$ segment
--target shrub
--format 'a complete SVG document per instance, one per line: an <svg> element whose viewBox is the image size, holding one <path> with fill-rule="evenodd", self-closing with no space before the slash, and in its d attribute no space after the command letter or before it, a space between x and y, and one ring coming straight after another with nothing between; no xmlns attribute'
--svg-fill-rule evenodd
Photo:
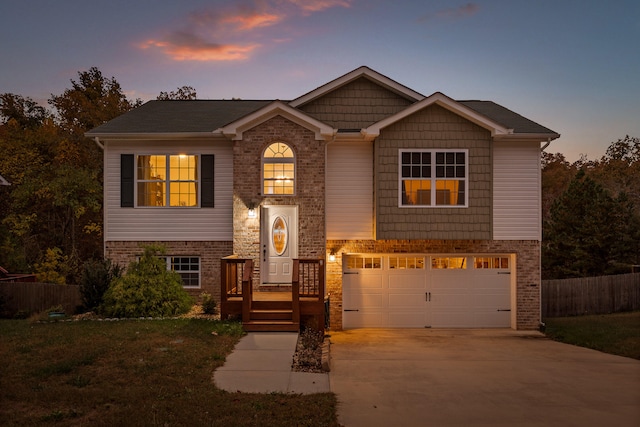
<svg viewBox="0 0 640 427"><path fill-rule="evenodd" d="M125 275L114 280L104 295L102 311L105 315L113 317L159 317L172 316L185 313L189 310L192 304L191 298L182 286L182 280L178 273L168 270L165 261L157 257L165 253L165 247L154 245L144 247L144 253L140 260L130 264Z"/></svg>
<svg viewBox="0 0 640 427"><path fill-rule="evenodd" d="M217 304L215 300L212 295L204 291L200 296L201 298L202 309L204 314L213 315L217 314Z"/></svg>
<svg viewBox="0 0 640 427"><path fill-rule="evenodd" d="M104 295L113 280L121 276L122 269L118 264L114 265L108 260L91 260L86 262L83 266L80 282L80 289L83 305L86 310L90 311L98 309L102 303Z"/></svg>
<svg viewBox="0 0 640 427"><path fill-rule="evenodd" d="M63 255L61 249L55 247L53 248L48 248L41 263L35 265L38 280L45 283L60 284L66 284L66 277L70 271L69 256Z"/></svg>

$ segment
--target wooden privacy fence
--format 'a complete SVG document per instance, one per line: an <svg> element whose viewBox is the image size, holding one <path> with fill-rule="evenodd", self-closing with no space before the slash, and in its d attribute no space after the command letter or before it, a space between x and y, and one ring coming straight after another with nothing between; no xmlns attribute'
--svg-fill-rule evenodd
<svg viewBox="0 0 640 427"><path fill-rule="evenodd" d="M79 286L69 285L60 285L44 283L12 283L2 282L0 285L0 311L3 317L13 317L20 312L27 314L32 314L46 311L50 308L61 304L67 314L74 314L78 306L82 305L82 301Z"/></svg>
<svg viewBox="0 0 640 427"><path fill-rule="evenodd" d="M640 272L620 275L542 281L542 318L595 314L603 314L627 311L640 310Z"/></svg>

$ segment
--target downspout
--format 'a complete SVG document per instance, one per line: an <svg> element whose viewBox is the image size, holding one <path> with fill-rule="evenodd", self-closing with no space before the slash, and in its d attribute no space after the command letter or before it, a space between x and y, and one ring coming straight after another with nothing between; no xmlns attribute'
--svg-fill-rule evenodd
<svg viewBox="0 0 640 427"><path fill-rule="evenodd" d="M552 140L553 139L549 138L548 139L545 145L541 147L540 151L542 152L543 151L549 146Z"/></svg>
<svg viewBox="0 0 640 427"><path fill-rule="evenodd" d="M96 144L103 152L103 228L102 233L103 231L103 259L106 255L106 240L104 236L106 221L107 214L106 213L106 206L105 202L106 198L106 189L105 185L106 181L106 168L104 168L105 160L104 145L100 142L99 137L95 137L94 140Z"/></svg>

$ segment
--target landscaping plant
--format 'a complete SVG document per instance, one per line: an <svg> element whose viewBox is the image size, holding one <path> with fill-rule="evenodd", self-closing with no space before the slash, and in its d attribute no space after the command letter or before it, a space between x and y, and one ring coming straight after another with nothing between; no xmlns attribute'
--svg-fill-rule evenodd
<svg viewBox="0 0 640 427"><path fill-rule="evenodd" d="M156 245L149 245L144 248L144 252L139 261L132 262L128 267L125 275L114 280L104 295L103 305L101 310L106 316L126 318L143 317L163 317L174 316L188 312L192 304L192 299L184 289L181 277L178 273L167 270L165 259L159 257L165 253L164 247Z"/></svg>

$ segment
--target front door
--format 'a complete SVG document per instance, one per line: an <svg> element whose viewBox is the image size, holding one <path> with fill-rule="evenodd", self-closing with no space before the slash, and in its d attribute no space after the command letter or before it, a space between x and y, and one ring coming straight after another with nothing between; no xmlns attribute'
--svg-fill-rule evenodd
<svg viewBox="0 0 640 427"><path fill-rule="evenodd" d="M274 284L291 283L292 277L293 259L297 258L298 216L297 206L263 206L261 214L261 272L262 282Z"/></svg>

